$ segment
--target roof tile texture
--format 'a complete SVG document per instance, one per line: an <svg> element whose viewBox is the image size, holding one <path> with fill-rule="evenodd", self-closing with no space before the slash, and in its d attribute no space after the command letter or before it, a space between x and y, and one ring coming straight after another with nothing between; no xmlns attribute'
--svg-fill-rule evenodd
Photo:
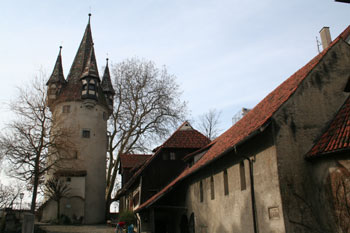
<svg viewBox="0 0 350 233"><path fill-rule="evenodd" d="M194 130L178 130L161 146L164 148L200 148L210 143L210 140L202 134L196 130L192 129Z"/></svg>
<svg viewBox="0 0 350 233"><path fill-rule="evenodd" d="M340 151L346 149L350 149L350 96L345 102L345 103L340 109L328 128L323 134L319 140L310 151L305 157L315 157L323 154Z"/></svg>
<svg viewBox="0 0 350 233"><path fill-rule="evenodd" d="M154 155L143 164L141 168L137 170L135 174L131 177L129 181L119 192L118 196L125 192L136 179L142 172L152 161L156 157L157 157L164 148L186 148L199 149L209 144L210 140L205 136L196 130L191 127L187 121L186 121L158 148Z"/></svg>
<svg viewBox="0 0 350 233"><path fill-rule="evenodd" d="M166 192L172 189L175 184L186 177L222 155L227 150L232 148L263 126L273 115L290 97L294 93L301 83L321 60L331 47L340 40L348 37L350 33L350 26L348 26L330 45L327 49L324 50L286 80L268 95L259 103L246 115L239 121L225 132L213 141L212 140L211 146L207 153L205 153L201 159L191 167L186 168L182 173L159 192L141 205L136 211L138 211L151 204L159 198Z"/></svg>
<svg viewBox="0 0 350 233"><path fill-rule="evenodd" d="M146 160L152 156L151 154L122 154L121 156L120 154L120 159L122 168L133 168L141 165L144 164Z"/></svg>

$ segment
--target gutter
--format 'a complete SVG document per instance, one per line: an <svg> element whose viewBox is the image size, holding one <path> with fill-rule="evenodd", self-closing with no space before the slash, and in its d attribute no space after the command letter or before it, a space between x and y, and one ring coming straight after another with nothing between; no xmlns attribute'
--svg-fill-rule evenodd
<svg viewBox="0 0 350 233"><path fill-rule="evenodd" d="M255 162L255 158L251 159L247 157L245 157L245 160L248 160L249 164L250 179L251 189L251 196L252 208L252 212L254 227L254 233L258 233L259 232L257 215L256 202L255 197L254 180L253 163Z"/></svg>

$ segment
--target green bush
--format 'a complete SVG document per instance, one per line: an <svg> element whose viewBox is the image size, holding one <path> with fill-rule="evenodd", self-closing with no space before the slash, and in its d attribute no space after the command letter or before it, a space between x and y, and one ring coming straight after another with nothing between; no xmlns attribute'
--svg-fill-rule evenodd
<svg viewBox="0 0 350 233"><path fill-rule="evenodd" d="M125 225L135 224L136 220L136 218L133 212L134 211L128 210L124 210L126 211L121 212L119 216L119 222L124 222L127 224Z"/></svg>

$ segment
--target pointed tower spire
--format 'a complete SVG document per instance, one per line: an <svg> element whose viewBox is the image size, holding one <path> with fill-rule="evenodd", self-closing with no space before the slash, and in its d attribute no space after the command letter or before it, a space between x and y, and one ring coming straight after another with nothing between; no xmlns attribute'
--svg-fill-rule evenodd
<svg viewBox="0 0 350 233"><path fill-rule="evenodd" d="M108 60L110 59L106 58L106 66L104 72L104 74L102 80L101 86L103 91L107 93L109 92L110 93L114 95L115 93L115 92L112 85L111 81L109 68L108 64Z"/></svg>
<svg viewBox="0 0 350 233"><path fill-rule="evenodd" d="M64 84L66 82L64 78L63 70L62 65L62 61L61 54L62 46L60 46L59 53L55 64L54 69L48 81L47 81L46 85L48 85L52 83L59 83Z"/></svg>
<svg viewBox="0 0 350 233"><path fill-rule="evenodd" d="M78 50L75 57L68 76L67 79L68 82L79 82L87 62L93 55L93 60L95 57L94 51L90 51L93 49L93 42L90 24L90 20L91 14L89 14L89 18L88 23L85 30L84 35L81 42ZM91 54L92 52L93 54L92 56Z"/></svg>
<svg viewBox="0 0 350 233"><path fill-rule="evenodd" d="M109 68L108 63L109 58L106 58L106 66L104 72L103 78L101 84L102 89L107 101L108 106L111 113L113 110L113 101L115 93L114 89L113 88L110 76Z"/></svg>
<svg viewBox="0 0 350 233"><path fill-rule="evenodd" d="M92 44L89 55L85 64L81 78L88 77L86 76L93 77L99 79L99 76L96 61L93 44Z"/></svg>

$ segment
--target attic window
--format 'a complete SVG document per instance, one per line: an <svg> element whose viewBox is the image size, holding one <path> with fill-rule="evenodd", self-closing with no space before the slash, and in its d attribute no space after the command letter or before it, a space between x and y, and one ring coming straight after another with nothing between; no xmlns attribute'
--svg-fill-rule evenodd
<svg viewBox="0 0 350 233"><path fill-rule="evenodd" d="M168 160L168 154L167 153L163 153L162 157L164 161L165 160Z"/></svg>
<svg viewBox="0 0 350 233"><path fill-rule="evenodd" d="M349 93L350 91L350 77L349 77L345 87L344 92L345 92Z"/></svg>
<svg viewBox="0 0 350 233"><path fill-rule="evenodd" d="M170 152L170 160L176 160L176 154L174 152Z"/></svg>

